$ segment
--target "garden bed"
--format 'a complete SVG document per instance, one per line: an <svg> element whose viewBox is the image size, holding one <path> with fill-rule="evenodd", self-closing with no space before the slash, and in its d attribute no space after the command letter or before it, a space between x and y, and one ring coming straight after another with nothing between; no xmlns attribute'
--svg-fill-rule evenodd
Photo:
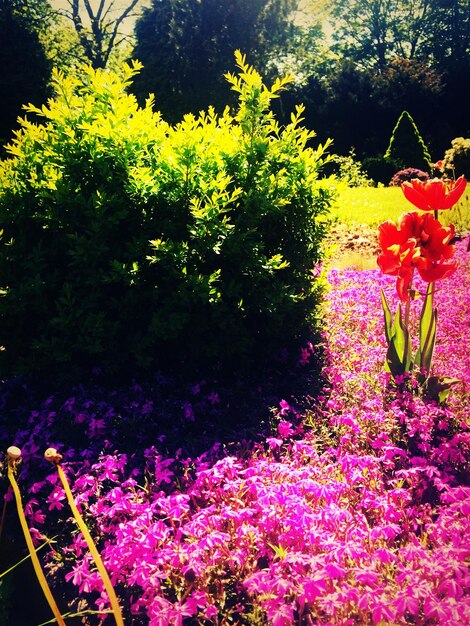
<svg viewBox="0 0 470 626"><path fill-rule="evenodd" d="M179 398L171 394L164 380L155 381L153 389L138 386L110 393L99 389L75 389L73 395L51 396L36 407L21 385L3 392L3 409L8 424L1 437L3 449L12 442L22 447L24 460L20 481L30 525L38 542L54 535L54 550L46 558L50 581L63 606L69 601L87 624L113 623L101 581L71 520L55 471L42 460L43 449L52 444L60 450L77 501L94 536L122 604L127 624L352 624L468 624L470 579L464 562L469 559L468 406L470 384L469 309L470 270L464 241L456 246L461 268L436 293L441 315L435 369L463 380L443 407L415 397L390 393L383 370L384 350L379 285L392 297L394 281L381 276L378 271L331 270L325 346L328 355L323 390L314 396L269 398L276 407L258 423L217 443L203 426L222 420L230 402L225 392L200 381ZM301 378L317 346L308 345L300 354L297 376ZM206 439L207 450L189 455L190 438Z"/></svg>

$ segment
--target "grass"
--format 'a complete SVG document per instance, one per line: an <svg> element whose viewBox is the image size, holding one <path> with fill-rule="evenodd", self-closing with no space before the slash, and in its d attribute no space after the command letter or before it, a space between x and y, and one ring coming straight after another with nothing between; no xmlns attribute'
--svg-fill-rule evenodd
<svg viewBox="0 0 470 626"><path fill-rule="evenodd" d="M445 211L443 215L441 214L441 221L444 225L453 224L455 227L456 234L465 234L470 232L470 191L468 185L466 191L459 202L452 209Z"/></svg>
<svg viewBox="0 0 470 626"><path fill-rule="evenodd" d="M379 188L371 187L352 187L340 186L338 189L338 197L332 209L333 214L337 217L340 222L366 224L372 227L376 227L382 222L387 219L397 219L401 213L410 210L410 205L404 196L400 188L394 187Z"/></svg>
<svg viewBox="0 0 470 626"><path fill-rule="evenodd" d="M380 188L370 187L361 187L351 188L344 186L338 186L338 197L332 209L332 213L343 223L357 223L375 227L387 219L397 220L402 213L413 210L413 206L407 201L399 187L384 187ZM468 189L458 204L453 209L440 213L440 218L444 224L453 223L457 233L465 233L470 231L470 193Z"/></svg>

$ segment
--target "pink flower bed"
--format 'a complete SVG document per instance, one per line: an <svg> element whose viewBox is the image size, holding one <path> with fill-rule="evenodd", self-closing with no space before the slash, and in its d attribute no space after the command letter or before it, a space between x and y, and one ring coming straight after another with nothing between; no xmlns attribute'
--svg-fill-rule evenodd
<svg viewBox="0 0 470 626"><path fill-rule="evenodd" d="M439 327L435 357L435 372L461 378L444 407L406 392L392 392L383 369L385 349L379 287L383 287L389 302L396 298L394 278L373 271L331 271L328 278L331 288L325 304L327 324L324 341L328 357L322 394L301 410L292 399L279 398L272 432L256 443L244 442L228 447L218 444L196 458L179 451L167 458L157 440L151 446L142 432L143 449L127 455L118 446L116 411L108 404L92 403L87 407L71 401L61 409L86 436L81 450L64 451L64 465L77 501L95 539L123 607L127 625L306 625L403 624L461 626L470 623L470 543L470 513L468 408L470 396L470 267L464 242L455 249L461 268L438 286ZM77 609L102 611L86 617L88 624L112 624L107 596L82 539L70 520L63 492L52 468L44 468L44 479L30 484L27 512L38 539L62 529L54 551L48 555L48 568L52 581L77 599ZM16 436L27 457L39 456L39 439L59 446L66 421L44 406L30 416L29 425ZM135 410L157 421L160 408L141 401ZM299 369L307 364L313 345L301 351ZM143 428L146 422L136 421L136 428ZM413 303L412 316L420 315Z"/></svg>

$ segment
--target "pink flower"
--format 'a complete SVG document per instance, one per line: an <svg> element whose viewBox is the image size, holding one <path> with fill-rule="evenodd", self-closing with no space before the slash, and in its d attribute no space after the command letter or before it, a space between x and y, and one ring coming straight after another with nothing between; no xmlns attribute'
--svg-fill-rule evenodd
<svg viewBox="0 0 470 626"><path fill-rule="evenodd" d="M56 509L60 510L65 507L62 502L65 498L65 493L63 489L59 488L55 488L51 494L50 494L46 500L49 505L49 511Z"/></svg>
<svg viewBox="0 0 470 626"><path fill-rule="evenodd" d="M288 422L282 419L278 425L278 432L281 437L285 438L290 436L295 433L294 432L292 425Z"/></svg>
<svg viewBox="0 0 470 626"><path fill-rule="evenodd" d="M292 409L292 408L287 401L283 400L281 400L279 404L280 408L279 414L283 416L286 416Z"/></svg>
<svg viewBox="0 0 470 626"><path fill-rule="evenodd" d="M211 392L208 396L208 398L209 402L213 405L219 404L220 402L220 398L219 394L215 392Z"/></svg>

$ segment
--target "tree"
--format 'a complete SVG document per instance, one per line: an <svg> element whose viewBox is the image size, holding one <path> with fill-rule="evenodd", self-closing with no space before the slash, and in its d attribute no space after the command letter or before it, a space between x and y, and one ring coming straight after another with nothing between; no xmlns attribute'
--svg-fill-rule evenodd
<svg viewBox="0 0 470 626"><path fill-rule="evenodd" d="M427 32L427 36L424 48L427 55L431 58L431 62L436 66L447 71L469 66L470 41L470 4L468 0L430 0L431 9L428 14L425 26Z"/></svg>
<svg viewBox="0 0 470 626"><path fill-rule="evenodd" d="M29 30L41 34L45 33L49 27L53 18L54 13L48 0L0 0L0 13L4 11L8 10Z"/></svg>
<svg viewBox="0 0 470 626"><path fill-rule="evenodd" d="M297 94L297 98L306 105L305 117L307 126L315 129L321 142L329 136L333 138L335 152L346 156L352 148L361 160L365 155L383 151L385 142L389 140L383 129L384 121L382 108L375 95L374 73L359 69L356 64L349 60L344 60L337 63L335 69L322 77L312 76L304 89Z"/></svg>
<svg viewBox="0 0 470 626"><path fill-rule="evenodd" d="M116 0L67 0L69 8L60 13L72 22L84 55L93 68L105 68L114 49L118 47L129 38L121 29L126 19L136 15L135 10L142 0L128 0L117 7Z"/></svg>
<svg viewBox="0 0 470 626"><path fill-rule="evenodd" d="M47 8L47 2L29 2L25 0L0 0L0 92L2 96L0 100L0 146L4 145L11 137L16 124L16 120L22 111L22 105L32 102L37 105L43 104L47 96L47 86L50 78L51 68L40 40L40 36L37 30L42 23L44 16L41 12Z"/></svg>
<svg viewBox="0 0 470 626"><path fill-rule="evenodd" d="M187 112L197 112L211 104L218 108L230 101L230 90L223 76L234 66L234 52L237 48L248 55L249 62L262 68L266 75L274 66L274 58L277 52L283 48L293 29L292 17L297 0L183 0L153 0L151 7L146 9L136 25L136 45L133 56L144 64L144 69L133 85L135 92L143 102L150 92L156 93L156 104L168 120L177 121Z"/></svg>
<svg viewBox="0 0 470 626"><path fill-rule="evenodd" d="M405 109L400 116L394 129L391 137L389 146L384 157L398 163L401 169L412 167L426 171L430 170L431 157L411 115Z"/></svg>
<svg viewBox="0 0 470 626"><path fill-rule="evenodd" d="M346 2L342 0L332 0L332 16L335 28L333 36L337 51L359 63L364 67L373 67L382 70L394 56L414 59L419 53L420 46L426 35L425 19L430 9L430 0L353 0Z"/></svg>

